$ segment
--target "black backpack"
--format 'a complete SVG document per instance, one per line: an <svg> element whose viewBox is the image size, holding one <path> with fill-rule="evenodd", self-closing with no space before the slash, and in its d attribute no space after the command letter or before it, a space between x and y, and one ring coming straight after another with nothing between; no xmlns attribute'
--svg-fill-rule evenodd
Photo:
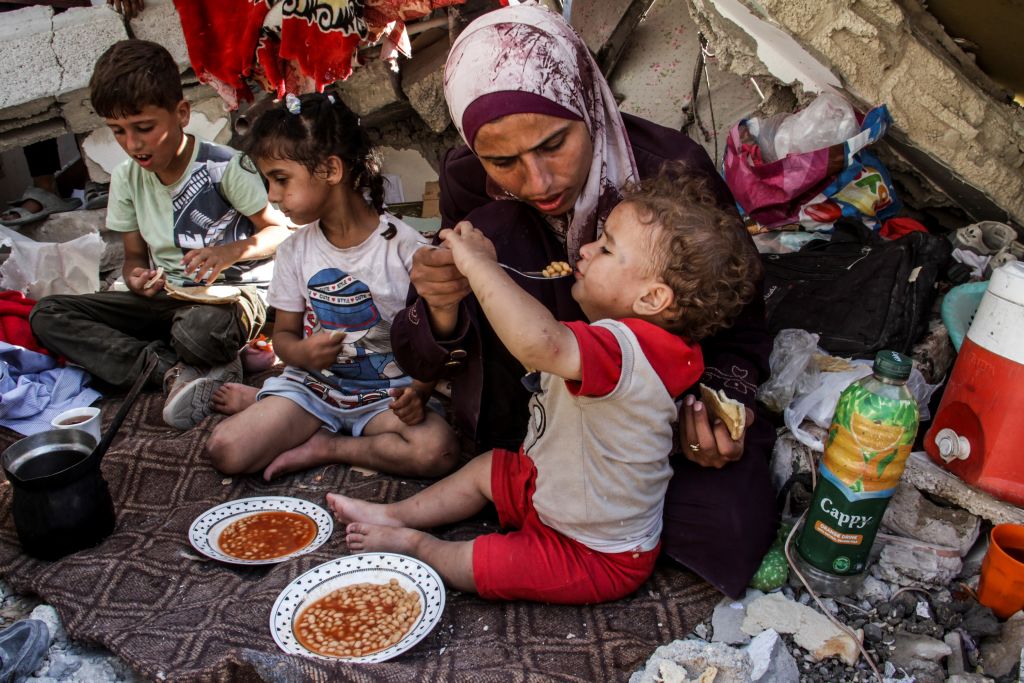
<svg viewBox="0 0 1024 683"><path fill-rule="evenodd" d="M797 252L786 254L762 254L765 271L764 295L769 328L773 336L785 328L799 328L818 334L820 346L832 354L859 357L872 357L877 350L890 349L906 353L924 332L935 291L936 278L944 271L951 252L951 243L946 239L921 232L914 232L893 240L882 238L857 221L842 219L836 222L831 241L812 240Z"/></svg>

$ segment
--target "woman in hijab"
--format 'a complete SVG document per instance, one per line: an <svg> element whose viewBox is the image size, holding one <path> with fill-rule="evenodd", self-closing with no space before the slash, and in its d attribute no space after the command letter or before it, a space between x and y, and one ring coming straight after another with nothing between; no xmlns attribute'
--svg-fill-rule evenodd
<svg viewBox="0 0 1024 683"><path fill-rule="evenodd" d="M598 238L609 211L622 199L618 189L628 180L655 175L666 160L684 161L694 173L704 175L721 205L735 206L730 194L704 150L684 134L620 112L608 86L582 39L556 14L536 5L517 5L493 11L473 21L455 41L446 64L445 94L453 120L467 145L447 152L441 174L442 227L467 219L493 241L499 262L518 269L537 271L553 261L577 261L580 246ZM662 551L731 596L741 595L776 533L777 513L767 465L775 433L765 416L756 417L755 388L767 377L770 342L764 320L763 302L757 297L730 328L701 343L707 370L701 381L747 406L747 431L736 442L695 396L687 396L680 412L680 453L672 459L675 472L665 503ZM525 371L503 346L480 313L467 285L445 249L421 249L414 257L412 279L418 298L393 320L392 339L397 361L413 376L423 380L451 380L456 424L482 451L495 447L517 449L526 432L529 392L521 380ZM585 319L570 295L572 278L520 281L525 288L563 321Z"/></svg>

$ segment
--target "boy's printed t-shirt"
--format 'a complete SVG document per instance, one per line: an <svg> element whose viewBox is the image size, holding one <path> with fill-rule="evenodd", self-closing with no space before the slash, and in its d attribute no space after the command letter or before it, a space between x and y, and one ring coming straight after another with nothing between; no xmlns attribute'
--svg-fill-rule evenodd
<svg viewBox="0 0 1024 683"><path fill-rule="evenodd" d="M255 228L248 216L258 213L268 205L267 193L257 172L247 170L240 165L241 154L229 147L195 139L191 160L181 178L170 186L163 185L155 173L144 169L130 158L116 167L111 178L106 222L108 229L121 232L139 231L147 244L155 267L163 267L173 285L193 284L193 280L185 277L181 259L189 250L231 242L250 237ZM240 262L223 271L218 281L257 283L269 283L273 272L273 258Z"/></svg>
<svg viewBox="0 0 1024 683"><path fill-rule="evenodd" d="M337 362L325 371L315 374L288 365L281 376L300 382L329 404L341 408L352 408L388 398L387 389L408 386L412 380L396 363L391 349L390 330L393 317L406 306L413 253L429 242L419 232L386 212L375 231L359 245L342 249L331 244L321 230L319 221L303 227L278 247L274 277L268 291L268 304L280 310L303 314L303 338L322 332L344 331L346 335Z"/></svg>
<svg viewBox="0 0 1024 683"><path fill-rule="evenodd" d="M582 378L578 383L541 372L540 390L531 397L529 429L522 449L538 467L533 503L543 523L597 551L608 553L652 550L660 538L664 497L672 471L668 458L672 450L672 424L678 419L675 398L700 378L704 368L700 346L691 346L679 337L646 321L628 319L621 321L603 320L590 324L583 322L563 323L574 332L580 349Z"/></svg>

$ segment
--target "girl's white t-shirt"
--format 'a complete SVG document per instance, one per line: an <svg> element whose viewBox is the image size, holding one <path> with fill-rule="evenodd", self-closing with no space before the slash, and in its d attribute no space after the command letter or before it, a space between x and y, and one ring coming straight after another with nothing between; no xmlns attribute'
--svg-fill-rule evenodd
<svg viewBox="0 0 1024 683"><path fill-rule="evenodd" d="M395 362L390 343L390 327L395 315L405 308L410 285L409 273L414 252L429 243L421 233L392 215L381 214L379 227L359 245L343 249L330 244L317 221L301 228L278 247L275 259L275 272L268 291L268 304L280 310L303 314L303 338L320 332L343 331L346 335L336 363L314 378L338 393L345 405L360 405L387 397L387 389L406 385L411 381ZM301 373L306 371L290 367L284 372Z"/></svg>

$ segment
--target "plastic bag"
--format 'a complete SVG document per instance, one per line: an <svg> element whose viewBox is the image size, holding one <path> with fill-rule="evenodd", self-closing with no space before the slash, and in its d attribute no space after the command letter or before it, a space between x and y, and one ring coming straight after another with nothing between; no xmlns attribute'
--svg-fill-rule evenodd
<svg viewBox="0 0 1024 683"><path fill-rule="evenodd" d="M793 153L803 153L840 144L856 135L861 130L853 108L842 96L826 92L821 94L804 109L786 117L778 126L774 136L774 159L781 159ZM765 152L763 144L761 152Z"/></svg>
<svg viewBox="0 0 1024 683"><path fill-rule="evenodd" d="M794 153L774 161L768 161L754 130L766 141L772 132L763 129L761 122L752 127L751 120L743 119L733 127L727 139L723 175L739 206L749 217L765 228L770 228L799 223L809 230L830 229L837 219L844 216L859 220L877 231L885 220L895 215L900 206L888 173L879 160L864 149L881 138L892 123L886 106L882 105L867 112L860 124L858 133L840 143L806 152Z"/></svg>
<svg viewBox="0 0 1024 683"><path fill-rule="evenodd" d="M11 290L20 290L26 297L37 300L50 294L79 294L96 292L99 288L99 266L105 247L104 241L98 233L90 233L66 242L60 243L38 242L29 239L12 241L12 254L0 268L0 288Z"/></svg>
<svg viewBox="0 0 1024 683"><path fill-rule="evenodd" d="M756 396L759 401L775 413L782 413L791 402L796 394L808 391L815 386L818 370L812 359L818 351L818 335L799 329L784 329L777 334L769 359L771 377L757 389Z"/></svg>
<svg viewBox="0 0 1024 683"><path fill-rule="evenodd" d="M855 381L872 373L872 360L848 361L848 368L838 371L824 371L819 368L819 359L828 360L830 355L817 347L818 335L798 329L783 329L776 336L769 361L772 376L757 389L757 399L774 412L783 414L785 425L796 440L815 451L823 452L824 444L819 434L806 428L806 420L828 432L841 392ZM941 385L929 385L919 370L915 366L906 385L917 401L922 422L930 419L928 404L934 391Z"/></svg>

